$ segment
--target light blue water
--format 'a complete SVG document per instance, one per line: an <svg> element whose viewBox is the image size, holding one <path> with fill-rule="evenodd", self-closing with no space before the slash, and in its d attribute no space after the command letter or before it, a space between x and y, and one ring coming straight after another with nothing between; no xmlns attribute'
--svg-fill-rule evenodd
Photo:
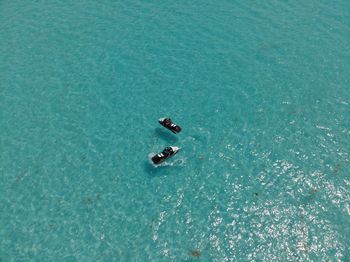
<svg viewBox="0 0 350 262"><path fill-rule="evenodd" d="M350 261L350 224L350 2L345 0L325 1L138 1L0 1L0 261L168 261L322 261ZM162 150L166 145L178 145L183 150L164 167L154 168L148 161L148 154ZM183 127L183 132L176 136L161 128L156 119L168 115Z"/></svg>

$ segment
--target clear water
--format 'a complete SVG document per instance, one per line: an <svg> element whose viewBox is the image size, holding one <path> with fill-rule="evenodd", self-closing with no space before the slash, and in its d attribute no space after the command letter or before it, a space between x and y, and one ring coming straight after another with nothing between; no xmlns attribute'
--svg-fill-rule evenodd
<svg viewBox="0 0 350 262"><path fill-rule="evenodd" d="M0 254L2 261L203 261L295 261L350 261L350 84L350 2L345 0L325 1L223 1L61 1L31 1L5 0L0 2ZM168 145L180 146L183 150L165 166L154 168L149 162L148 155ZM168 115L183 127L183 132L176 136L161 128L156 119Z"/></svg>

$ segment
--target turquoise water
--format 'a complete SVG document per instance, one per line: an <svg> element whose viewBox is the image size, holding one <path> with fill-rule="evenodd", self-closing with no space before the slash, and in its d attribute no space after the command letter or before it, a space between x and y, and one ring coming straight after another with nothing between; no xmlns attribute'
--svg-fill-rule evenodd
<svg viewBox="0 0 350 262"><path fill-rule="evenodd" d="M350 228L350 2L345 0L325 1L138 1L5 1L0 2L0 261L310 261L350 261ZM156 168L149 163L148 155L169 145L181 146L183 150L164 166ZM183 127L183 132L176 136L161 128L156 119L168 115Z"/></svg>

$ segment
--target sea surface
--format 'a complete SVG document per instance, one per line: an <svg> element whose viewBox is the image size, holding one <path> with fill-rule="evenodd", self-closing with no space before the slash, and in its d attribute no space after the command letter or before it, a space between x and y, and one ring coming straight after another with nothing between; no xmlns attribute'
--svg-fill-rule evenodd
<svg viewBox="0 0 350 262"><path fill-rule="evenodd" d="M119 1L106 0L98 1L39 0L35 1L1 0L0 5L0 261L303 261L350 261L350 0L245 1L143 1L139 0ZM148 157L170 145L179 146L182 150L173 158L158 168L152 165ZM159 125L157 119L168 115L184 129L176 136Z"/></svg>

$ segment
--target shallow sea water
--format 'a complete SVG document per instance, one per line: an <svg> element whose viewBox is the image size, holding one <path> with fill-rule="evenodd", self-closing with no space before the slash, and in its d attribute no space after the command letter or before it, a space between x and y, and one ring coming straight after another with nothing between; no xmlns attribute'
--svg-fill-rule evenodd
<svg viewBox="0 0 350 262"><path fill-rule="evenodd" d="M350 2L345 0L325 1L147 1L30 1L6 0L0 3L0 261L232 261L350 261L350 91ZM162 150L167 145L179 145L183 150L165 165L156 168L149 163L148 154ZM170 115L184 129L179 135L170 134L157 123L157 118Z"/></svg>

